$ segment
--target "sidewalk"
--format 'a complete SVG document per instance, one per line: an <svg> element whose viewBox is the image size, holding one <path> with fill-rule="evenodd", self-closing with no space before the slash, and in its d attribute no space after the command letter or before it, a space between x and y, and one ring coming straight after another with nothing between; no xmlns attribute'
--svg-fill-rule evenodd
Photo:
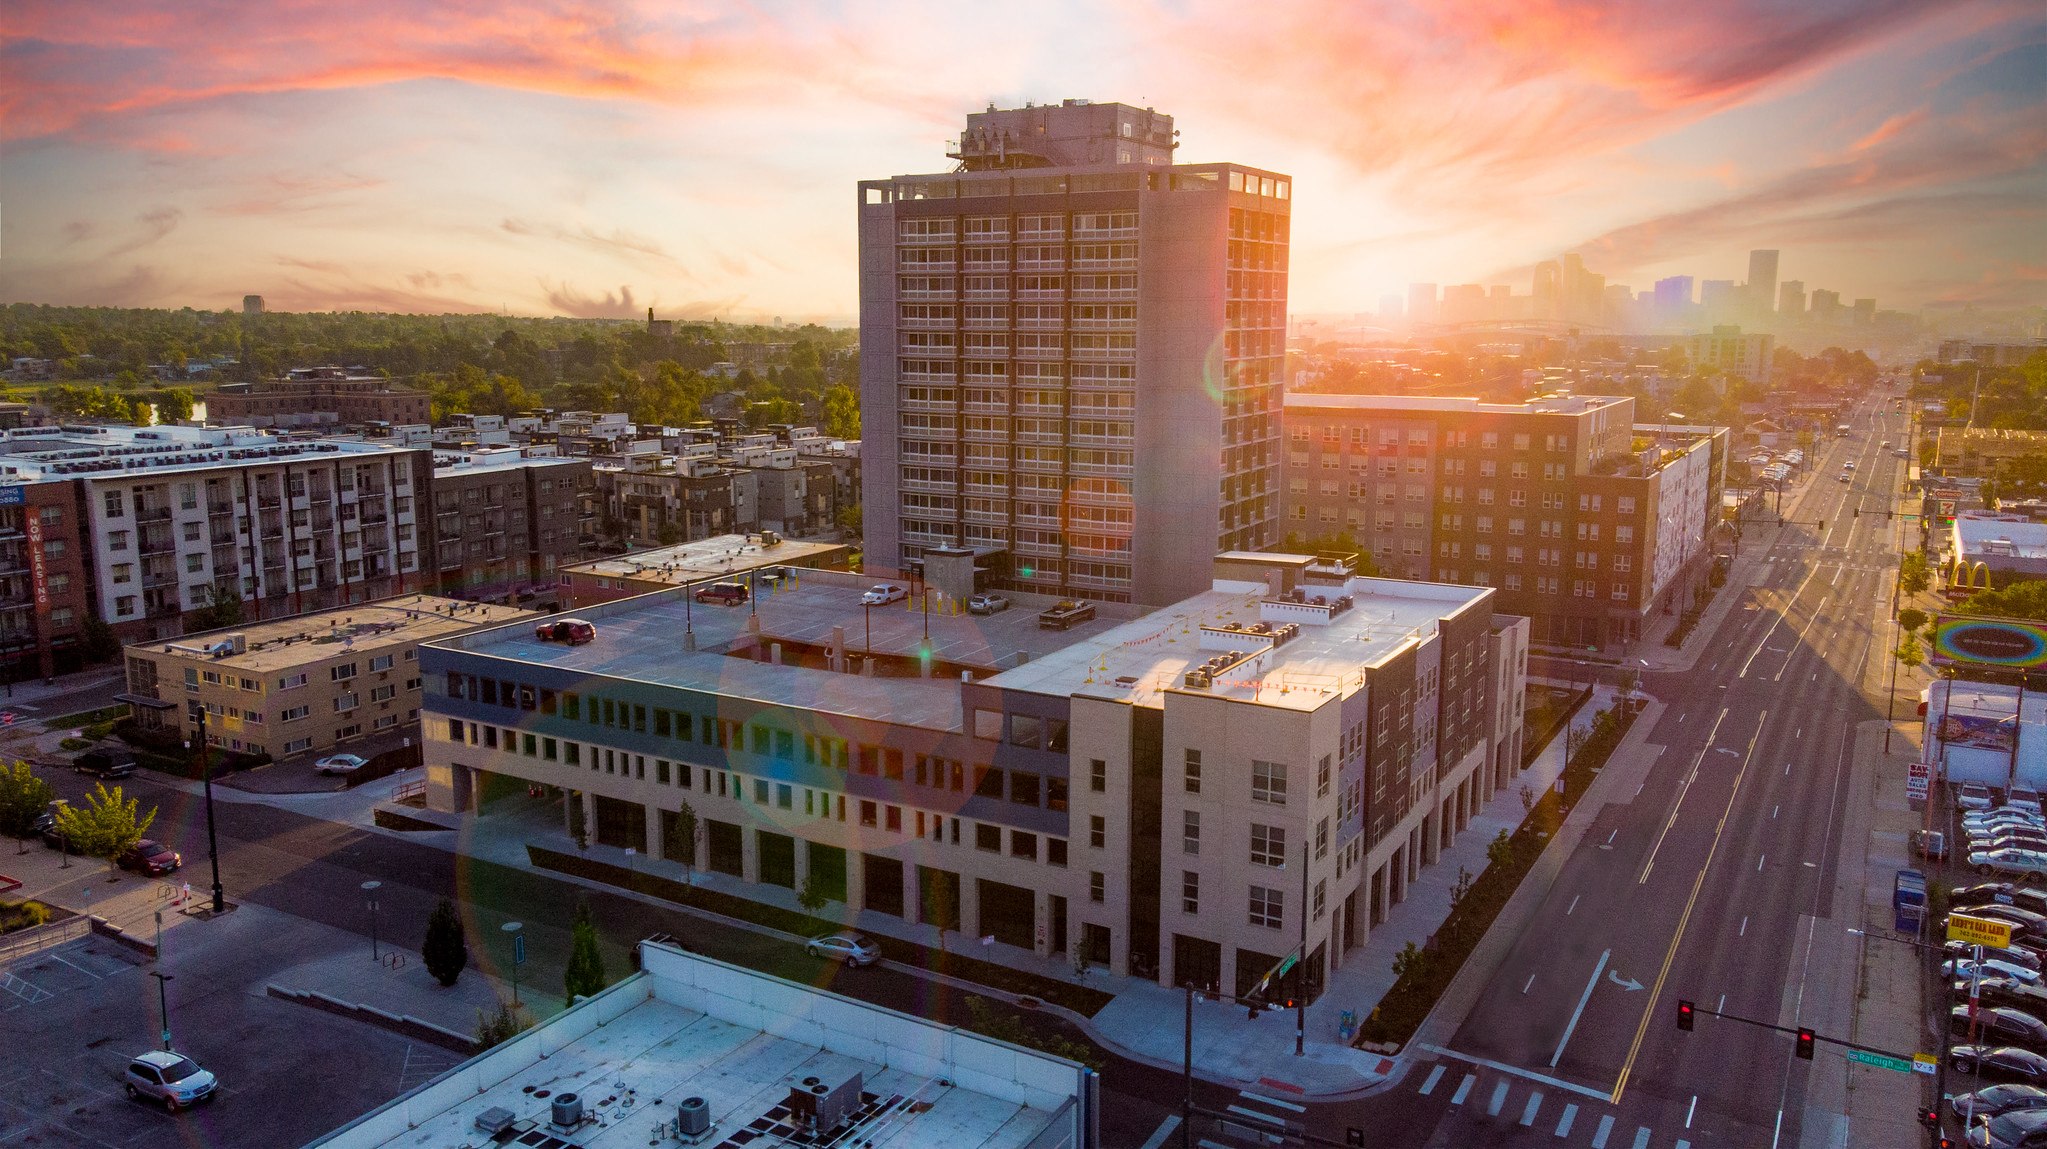
<svg viewBox="0 0 2047 1149"><path fill-rule="evenodd" d="M0 851L0 874L23 882L20 888L6 892L7 901L37 900L100 919L146 946L156 942L159 911L165 934L194 920L187 911L202 911L210 906L208 891L195 884L187 897L181 884L188 880L188 869L164 878L150 878L124 871L103 860L73 855L68 858L32 839L26 853L18 853L10 840Z"/></svg>
<svg viewBox="0 0 2047 1149"><path fill-rule="evenodd" d="M1236 1084L1257 1084L1326 1099L1357 1093L1385 1081L1397 1069L1396 1059L1349 1048L1338 1040L1339 1014L1347 1008L1360 1018L1367 1016L1394 983L1392 959L1409 941L1422 945L1448 915L1450 894L1461 868L1476 877L1487 865L1486 850L1500 830L1512 831L1527 816L1519 790L1525 785L1536 795L1552 785L1562 770L1566 738L1561 731L1516 780L1493 797L1434 865L1425 867L1408 888L1408 894L1330 976L1326 992L1307 1009L1305 1053L1294 1056L1296 1027L1292 1012L1279 1011L1251 1021L1244 1008L1225 1003L1199 1003L1196 1008L1194 1058L1196 1071L1204 1078ZM1183 993L1130 979L1114 979L1129 985L1116 987L1117 998L1094 1017L1088 1027L1094 1037L1136 1059L1177 1069L1182 1058ZM1613 690L1603 686L1571 719L1574 728L1588 728L1594 711L1612 704Z"/></svg>

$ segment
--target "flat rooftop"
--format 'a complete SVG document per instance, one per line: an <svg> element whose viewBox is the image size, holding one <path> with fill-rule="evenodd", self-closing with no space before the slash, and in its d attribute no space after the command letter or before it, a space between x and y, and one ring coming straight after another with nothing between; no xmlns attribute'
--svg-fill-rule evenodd
<svg viewBox="0 0 2047 1149"><path fill-rule="evenodd" d="M1012 609L988 616L921 611L915 599L869 610L859 603L868 579L837 572L806 573L795 586L765 588L754 603L734 607L693 602L680 587L577 610L599 631L594 642L572 647L538 641L527 626L503 627L437 642L444 648L782 705L943 730L963 729L958 682L951 678L869 676L723 654L750 646L757 625L763 651L772 643L822 650L842 630L847 650L914 663L927 630L935 664L974 669L977 679L997 687L1057 696L1092 694L1160 706L1166 690L1182 687L1185 672L1228 650L1265 654L1214 679L1205 693L1304 711L1360 684L1363 672L1404 645L1433 634L1436 622L1489 594L1488 589L1365 578L1307 590L1308 598L1350 595L1353 604L1322 623L1300 621L1290 640L1274 647L1268 630L1334 610L1308 602L1269 601L1263 583L1218 581L1211 590L1126 622L1102 613L1065 631L1040 629L1037 614L1054 599L1014 594ZM684 630L694 632L697 650L684 649Z"/></svg>
<svg viewBox="0 0 2047 1149"><path fill-rule="evenodd" d="M475 1126L480 1116L497 1109L512 1120L504 1149L634 1149L677 1143L671 1127L683 1102L699 1098L712 1124L703 1149L800 1145L886 1145L893 1149L1022 1149L1053 1126L1073 1127L1082 1069L1070 1062L648 942L640 950L647 972L639 973L319 1140L324 1149L439 1149L492 1144ZM858 1107L836 1136L812 1141L802 1134L787 1100L806 1079L841 1084L860 1075ZM580 1098L585 1118L573 1128L554 1126L552 1106L566 1094Z"/></svg>
<svg viewBox="0 0 2047 1149"><path fill-rule="evenodd" d="M1485 402L1472 397L1340 394L1301 392L1286 394L1285 405L1290 408L1321 408L1345 410L1433 413L1460 412L1506 414L1544 413L1580 414L1633 400L1630 396L1558 395L1533 398L1522 403Z"/></svg>
<svg viewBox="0 0 2047 1149"><path fill-rule="evenodd" d="M777 665L724 651L750 646L757 626L763 650L774 643L822 650L841 629L849 652L913 662L923 642L927 622L935 664L970 667L983 677L1117 626L1101 617L1063 632L1040 629L1036 612L1055 599L1011 595L1017 606L992 616L921 612L913 599L867 610L859 600L874 579L840 572L801 571L793 585L765 586L753 602L737 606L695 602L681 586L577 609L573 614L596 625L597 639L579 646L539 642L529 626L511 626L454 638L438 645L479 654L787 706L943 730L961 730L961 706L957 680L947 677L895 677L838 672L811 666ZM696 650L685 649L685 632L694 633Z"/></svg>
<svg viewBox="0 0 2047 1149"><path fill-rule="evenodd" d="M1489 594L1488 588L1353 577L1340 587L1308 586L1304 605L1272 599L1263 584L1217 581L1211 590L1075 642L996 676L989 684L1010 689L1066 696L1081 694L1127 698L1141 704L1158 705L1167 690L1182 688L1184 675L1226 650L1255 651L1265 640L1250 628L1279 626L1312 614L1312 599L1350 596L1353 605L1322 623L1300 623L1294 637L1260 659L1220 674L1203 693L1273 707L1308 710L1362 685L1364 671L1408 644L1432 636L1438 621Z"/></svg>
<svg viewBox="0 0 2047 1149"><path fill-rule="evenodd" d="M152 654L173 653L204 660L207 664L229 669L268 672L327 658L348 650L366 652L411 645L484 627L540 617L537 611L423 595L409 595L294 617L264 621L166 640L132 644L129 649ZM245 652L216 658L204 649L232 635L243 636Z"/></svg>
<svg viewBox="0 0 2047 1149"><path fill-rule="evenodd" d="M69 425L0 431L0 479L24 483L83 476L107 478L129 473L162 474L214 469L229 466L300 461L323 456L353 456L360 458L403 450L403 445L333 438L289 439L248 427Z"/></svg>
<svg viewBox="0 0 2047 1149"><path fill-rule="evenodd" d="M811 542L785 538L770 547L762 544L758 535L729 534L655 549L560 566L560 572L676 585L773 566L796 565L849 550L848 544Z"/></svg>
<svg viewBox="0 0 2047 1149"><path fill-rule="evenodd" d="M2047 524L2002 519L1982 518L1964 514L1954 519L1953 530L1960 543L1963 556L1973 561L2009 558L2038 560L2047 558Z"/></svg>

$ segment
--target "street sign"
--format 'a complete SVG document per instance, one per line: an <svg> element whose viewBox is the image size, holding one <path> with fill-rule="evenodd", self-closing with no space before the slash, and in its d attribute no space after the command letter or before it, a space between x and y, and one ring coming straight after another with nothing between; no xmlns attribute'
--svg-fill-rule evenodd
<svg viewBox="0 0 2047 1149"><path fill-rule="evenodd" d="M1913 1061L1885 1054L1858 1049L1850 1049L1846 1055L1849 1062L1906 1073L1913 1072Z"/></svg>
<svg viewBox="0 0 2047 1149"><path fill-rule="evenodd" d="M1912 1067L1914 1072L1927 1075L1937 1075L1939 1060L1937 1055L1926 1053L1914 1053Z"/></svg>
<svg viewBox="0 0 2047 1149"><path fill-rule="evenodd" d="M2009 948L2012 936L2012 927L2010 923L1999 920L1973 917L1956 913L1948 916L1947 940L1965 942L1971 944L2000 949Z"/></svg>
<svg viewBox="0 0 2047 1149"><path fill-rule="evenodd" d="M524 934L515 935L513 948L515 964L523 964L526 959Z"/></svg>
<svg viewBox="0 0 2047 1149"><path fill-rule="evenodd" d="M1933 773L1933 763L1915 762L1908 765L1908 772L1906 792L1908 800L1924 800L1928 797Z"/></svg>

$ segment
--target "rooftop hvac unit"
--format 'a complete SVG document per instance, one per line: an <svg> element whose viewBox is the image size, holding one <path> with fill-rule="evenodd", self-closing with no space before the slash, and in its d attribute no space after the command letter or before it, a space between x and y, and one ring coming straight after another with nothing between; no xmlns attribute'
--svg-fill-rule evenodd
<svg viewBox="0 0 2047 1149"><path fill-rule="evenodd" d="M808 1076L792 1087L785 1104L791 1111L797 1125L816 1137L833 1131L851 1117L861 1104L862 1076L856 1071L834 1082L815 1076Z"/></svg>
<svg viewBox="0 0 2047 1149"><path fill-rule="evenodd" d="M495 1137L509 1129L516 1119L515 1114L509 1109L499 1106L494 1106L477 1115L474 1121L475 1129L491 1137Z"/></svg>
<svg viewBox="0 0 2047 1149"><path fill-rule="evenodd" d="M573 1128L581 1123L583 1116L583 1105L579 1095L574 1093L562 1093L554 1096L551 1103L551 1120L553 1125L563 1128Z"/></svg>
<svg viewBox="0 0 2047 1149"><path fill-rule="evenodd" d="M687 1097L677 1104L677 1136L684 1138L702 1137L710 1131L710 1120L707 1102L704 1097Z"/></svg>

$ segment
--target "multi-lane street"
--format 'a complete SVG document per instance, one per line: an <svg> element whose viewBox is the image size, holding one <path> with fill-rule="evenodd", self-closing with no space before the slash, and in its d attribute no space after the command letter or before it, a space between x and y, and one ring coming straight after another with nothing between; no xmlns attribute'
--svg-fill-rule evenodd
<svg viewBox="0 0 2047 1149"><path fill-rule="evenodd" d="M1817 992L1854 972L1840 967L1834 892L1854 725L1882 714L1881 696L1864 689L1886 654L1884 623L1898 546L1891 510L1904 463L1881 445L1905 440L1904 416L1888 412L1888 400L1864 403L1851 431L1814 451L1814 479L1752 572L1721 591L1738 597L1693 670L1649 676L1644 687L1665 705L1646 741L1655 760L1635 791L1605 805L1538 912L1436 1064L1414 1072L1384 1102L1407 1110L1408 1121L1435 1121L1428 1145L1793 1146L1829 1118L1806 1109L1809 1063L1795 1059L1790 1036L1701 1015L1692 1034L1675 1029L1676 1000L1777 1025L1825 1028Z"/></svg>

